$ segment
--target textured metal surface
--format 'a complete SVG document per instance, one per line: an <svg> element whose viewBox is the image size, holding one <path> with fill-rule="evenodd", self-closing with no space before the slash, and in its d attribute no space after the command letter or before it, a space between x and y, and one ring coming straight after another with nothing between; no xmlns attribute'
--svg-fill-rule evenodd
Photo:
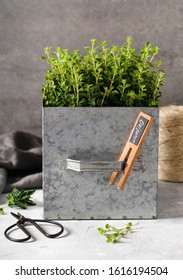
<svg viewBox="0 0 183 280"><path fill-rule="evenodd" d="M157 174L158 164L157 160L158 140L158 108L43 108L43 112L44 168L44 217L49 218L72 219L126 219L155 218L157 215ZM59 157L66 158L78 158L85 161L116 161L129 135L131 129L140 110L154 117L154 122L137 159L141 161L143 167L141 171L133 169L123 191L117 191L116 186L109 186L108 181L112 171L92 172L75 172L71 170L59 170Z"/></svg>

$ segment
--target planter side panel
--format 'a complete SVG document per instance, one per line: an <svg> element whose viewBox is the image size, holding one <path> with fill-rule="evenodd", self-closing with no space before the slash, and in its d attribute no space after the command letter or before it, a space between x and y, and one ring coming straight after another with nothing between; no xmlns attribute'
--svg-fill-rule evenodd
<svg viewBox="0 0 183 280"><path fill-rule="evenodd" d="M43 154L44 194L44 216L47 218L72 219L127 219L156 218L157 214L158 146L158 108L43 108L43 123L44 127L43 136L43 142L44 150ZM94 172L77 172L69 170L59 170L59 158L74 158L89 161L116 161L124 146L138 114L140 110L154 117L153 124L137 159L136 164L130 175L124 188L121 192L117 190L116 185L112 186L108 185L108 180L112 171Z"/></svg>

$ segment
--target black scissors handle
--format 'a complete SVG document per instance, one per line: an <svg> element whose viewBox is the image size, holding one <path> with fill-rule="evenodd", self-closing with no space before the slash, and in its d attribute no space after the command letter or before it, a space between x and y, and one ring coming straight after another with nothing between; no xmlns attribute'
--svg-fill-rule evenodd
<svg viewBox="0 0 183 280"><path fill-rule="evenodd" d="M55 238L62 234L64 230L63 226L60 223L56 222L55 222L48 220L44 219L46 220L37 219L31 220L33 219L27 219L27 222L31 223L33 225L44 235L49 238ZM42 229L42 227L37 224L37 222L39 223L43 223L52 224L57 226L60 227L60 231L54 234L50 234L46 232L46 231Z"/></svg>
<svg viewBox="0 0 183 280"><path fill-rule="evenodd" d="M31 240L31 236L30 234L20 222L19 224L19 220L18 222L12 225L5 230L4 234L8 240L15 242L25 242L29 240L30 238ZM17 239L12 237L11 238L9 234L11 230L12 229L16 227L16 226L24 232L27 236L27 237L19 239Z"/></svg>
<svg viewBox="0 0 183 280"><path fill-rule="evenodd" d="M27 222L33 225L44 235L49 238L55 238L62 234L64 230L64 228L60 223L51 221L49 220L34 219L26 218L22 215L18 213L19 214L12 213L11 211L11 213L14 217L18 219L18 222L12 225L5 230L4 234L8 240L15 242L24 242L29 240L30 238L31 240L31 235L26 229L24 224ZM37 224L38 223L43 223L52 224L59 227L60 229L60 231L54 234L50 234L44 230L43 229L42 227ZM18 239L11 237L10 236L10 231L16 226L22 231L24 232L26 236L25 238Z"/></svg>

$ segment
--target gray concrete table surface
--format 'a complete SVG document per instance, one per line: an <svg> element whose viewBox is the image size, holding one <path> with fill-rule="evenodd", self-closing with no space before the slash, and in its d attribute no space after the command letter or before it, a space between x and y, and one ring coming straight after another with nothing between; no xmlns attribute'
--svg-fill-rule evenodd
<svg viewBox="0 0 183 280"><path fill-rule="evenodd" d="M97 227L104 227L107 222L115 226L119 227L128 222L124 220L113 220L107 221L105 220L70 221L59 221L65 226L65 232L62 237L55 239L49 239L44 236L33 227L28 227L29 231L33 234L36 240L34 242L22 243L11 242L4 237L4 230L16 221L10 214L11 211L16 212L18 211L27 217L36 218L43 218L43 211L42 190L37 190L33 197L37 205L24 210L14 208L12 209L7 206L6 193L0 197L0 207L4 207L6 214L0 217L0 260L6 260L27 259L31 260L42 259L52 260L56 259L61 260L79 260L83 259L88 260L109 260L122 259L126 260L135 259L154 259L163 260L176 259L183 260L183 184L162 182L159 182L158 197L158 219L154 220L140 220L135 233L117 244L110 244L105 242L105 237L98 234ZM19 232L15 231L16 237L19 237ZM137 221L132 221L136 223Z"/></svg>

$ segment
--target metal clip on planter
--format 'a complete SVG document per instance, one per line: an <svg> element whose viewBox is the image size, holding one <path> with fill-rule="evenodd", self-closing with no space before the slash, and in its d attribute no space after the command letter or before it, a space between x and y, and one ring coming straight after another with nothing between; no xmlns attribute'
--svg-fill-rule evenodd
<svg viewBox="0 0 183 280"><path fill-rule="evenodd" d="M122 161L113 162L111 161L93 161L87 162L89 161L84 161L67 158L66 160L60 160L60 169L64 169L71 170L78 172L95 172L107 171L111 171L109 170L118 172L123 171L123 170L125 167L125 163Z"/></svg>
<svg viewBox="0 0 183 280"><path fill-rule="evenodd" d="M67 158L66 160L62 159L60 161L60 169L64 169L71 170L78 172L94 172L109 171L113 171L113 172L108 182L112 185L115 183L118 177L119 173L123 173L117 187L119 191L123 188L132 169L138 169L140 166L134 166L135 161L137 157L141 147L144 141L152 123L153 119L152 117L142 112L140 112L131 133L123 151L119 158L119 160L115 162L109 161L96 161L91 162L78 160Z"/></svg>

